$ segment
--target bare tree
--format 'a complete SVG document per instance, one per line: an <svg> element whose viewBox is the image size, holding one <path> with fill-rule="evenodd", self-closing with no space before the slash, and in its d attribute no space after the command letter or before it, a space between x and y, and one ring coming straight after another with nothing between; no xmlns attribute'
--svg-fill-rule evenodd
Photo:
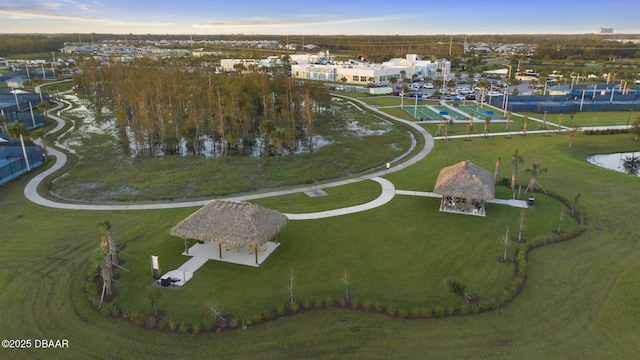
<svg viewBox="0 0 640 360"><path fill-rule="evenodd" d="M503 254L501 261L502 262L506 262L507 260L507 249L510 243L509 234L509 228L507 225L505 235L500 239L503 246L504 251Z"/></svg>
<svg viewBox="0 0 640 360"><path fill-rule="evenodd" d="M524 225L525 209L522 209L521 212L519 220L519 221L518 242L521 243L522 241L522 233L524 229Z"/></svg>
<svg viewBox="0 0 640 360"><path fill-rule="evenodd" d="M349 293L348 289L349 283L349 276L348 272L346 268L344 268L343 271L342 277L342 281L344 285L345 293L345 299L348 303L349 299Z"/></svg>
<svg viewBox="0 0 640 360"><path fill-rule="evenodd" d="M223 314L224 308L214 301L207 301L204 305L205 309L211 314L216 322L219 320L224 321L225 321L224 317L222 316Z"/></svg>
<svg viewBox="0 0 640 360"><path fill-rule="evenodd" d="M291 304L295 303L295 298L293 292L294 289L296 285L293 268L292 268L290 272L289 281L286 287L289 291L290 297L290 302Z"/></svg>

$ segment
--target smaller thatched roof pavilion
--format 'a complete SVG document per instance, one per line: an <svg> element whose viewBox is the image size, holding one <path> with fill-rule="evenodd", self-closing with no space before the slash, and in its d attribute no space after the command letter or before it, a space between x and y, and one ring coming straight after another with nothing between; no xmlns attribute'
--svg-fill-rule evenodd
<svg viewBox="0 0 640 360"><path fill-rule="evenodd" d="M493 174L477 165L467 161L463 161L459 163L442 169L440 172L433 192L442 196L440 211L454 212L478 215L485 215L486 200L493 200L495 197L495 191Z"/></svg>
<svg viewBox="0 0 640 360"><path fill-rule="evenodd" d="M279 212L244 202L237 202L214 200L209 202L171 229L170 234L185 239L185 252L189 252L186 248L186 239L193 239L206 242L213 242L219 244L219 257L222 258L222 245L237 248L245 247L254 251L256 255L256 265L258 261L258 248L276 236L279 231L287 224L288 218Z"/></svg>

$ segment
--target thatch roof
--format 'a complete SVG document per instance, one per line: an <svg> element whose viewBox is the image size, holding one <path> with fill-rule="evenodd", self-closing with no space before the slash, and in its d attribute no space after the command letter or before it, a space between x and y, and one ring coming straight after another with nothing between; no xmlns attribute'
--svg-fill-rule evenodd
<svg viewBox="0 0 640 360"><path fill-rule="evenodd" d="M267 242L275 236L288 222L288 218L281 213L244 202L236 202L212 200L171 229L169 234L186 239L192 239L236 246L258 246Z"/></svg>
<svg viewBox="0 0 640 360"><path fill-rule="evenodd" d="M468 161L464 161L457 164L441 169L434 189L434 193L446 196L475 199L490 200L495 198L495 191L493 175L488 171Z"/></svg>

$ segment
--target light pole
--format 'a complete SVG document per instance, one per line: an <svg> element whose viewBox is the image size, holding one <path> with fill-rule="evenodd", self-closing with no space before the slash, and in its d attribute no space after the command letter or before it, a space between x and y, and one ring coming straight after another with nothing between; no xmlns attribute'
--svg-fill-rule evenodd
<svg viewBox="0 0 640 360"><path fill-rule="evenodd" d="M53 52L51 52L53 60L51 64L53 75L54 80L56 76L55 73L55 52L51 51Z"/></svg>

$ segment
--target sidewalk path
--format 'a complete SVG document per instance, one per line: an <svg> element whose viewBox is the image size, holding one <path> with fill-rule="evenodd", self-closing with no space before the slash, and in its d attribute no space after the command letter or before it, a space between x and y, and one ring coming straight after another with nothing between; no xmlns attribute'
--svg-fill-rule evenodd
<svg viewBox="0 0 640 360"><path fill-rule="evenodd" d="M315 213L297 214L286 214L291 220L314 219L343 215L366 210L383 205L392 199L395 194L395 189L392 183L387 180L380 178L380 176L403 169L420 161L430 153L434 145L433 137L419 124L393 117L395 121L402 122L416 129L424 138L425 146L413 157L392 167L354 178L317 185L317 189L333 187L366 180L374 180L382 185L382 193L378 198L365 204ZM74 210L92 210L96 211L115 210L142 210L197 207L202 206L211 200L202 200L178 202L120 205L64 203L43 198L37 191L39 184L48 176L62 168L67 161L66 154L54 148L48 147L49 155L55 156L57 160L53 166L35 176L26 186L24 190L25 198L39 205L52 208ZM316 190L315 186L306 186L297 188L238 196L224 197L223 199L233 201L242 201L283 195L301 192L312 192ZM50 118L59 123L50 133L55 133L65 126L64 120L56 116L49 114ZM385 117L391 116L376 109L357 99L349 99ZM59 102L57 107L49 112L62 108L63 104Z"/></svg>

